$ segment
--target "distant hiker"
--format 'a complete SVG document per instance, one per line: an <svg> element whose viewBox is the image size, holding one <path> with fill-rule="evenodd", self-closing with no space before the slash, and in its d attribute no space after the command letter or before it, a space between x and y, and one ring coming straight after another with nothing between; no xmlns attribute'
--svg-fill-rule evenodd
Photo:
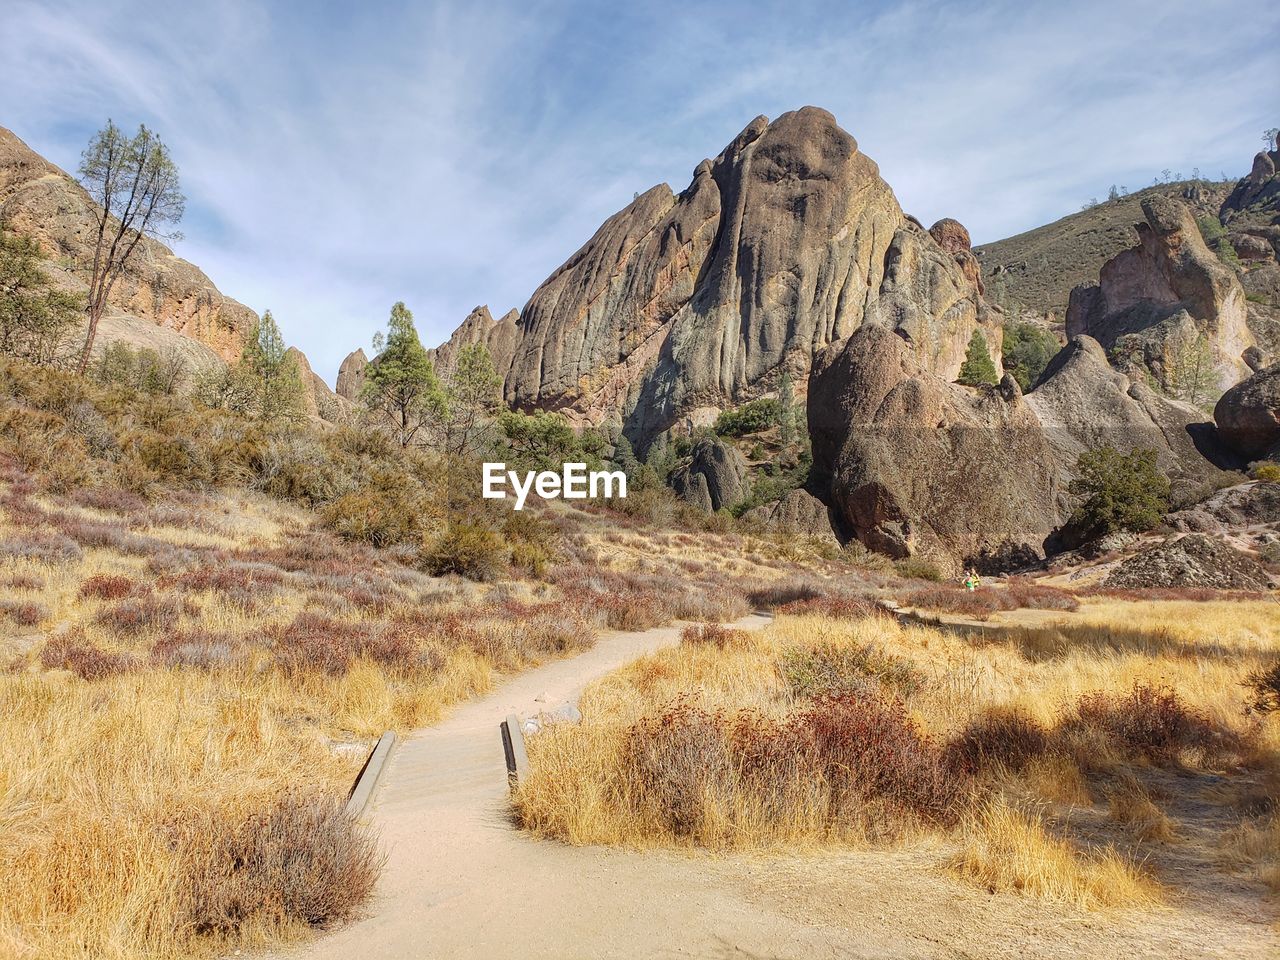
<svg viewBox="0 0 1280 960"><path fill-rule="evenodd" d="M964 582L965 587L971 592L975 591L980 584L980 580L976 572L971 567L967 572Z"/></svg>

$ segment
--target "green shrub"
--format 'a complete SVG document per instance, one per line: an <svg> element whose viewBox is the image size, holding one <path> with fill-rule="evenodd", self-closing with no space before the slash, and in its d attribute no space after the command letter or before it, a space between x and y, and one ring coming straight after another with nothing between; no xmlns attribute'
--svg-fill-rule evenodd
<svg viewBox="0 0 1280 960"><path fill-rule="evenodd" d="M750 401L737 408L724 411L718 416L713 429L719 436L742 436L762 432L778 424L782 411L782 405L778 399L769 397Z"/></svg>
<svg viewBox="0 0 1280 960"><path fill-rule="evenodd" d="M422 557L423 568L429 573L436 576L455 574L474 580L485 582L496 580L504 571L510 557L510 550L494 531L472 524L462 523L453 525L427 548Z"/></svg>
<svg viewBox="0 0 1280 960"><path fill-rule="evenodd" d="M1005 369L1015 378L1024 392L1031 388L1060 347L1057 337L1048 330L1034 323L1014 321L1006 324L1004 328L1003 359Z"/></svg>
<svg viewBox="0 0 1280 960"><path fill-rule="evenodd" d="M1260 461L1250 466L1249 475L1252 480L1274 483L1280 483L1280 464L1273 461Z"/></svg>
<svg viewBox="0 0 1280 960"><path fill-rule="evenodd" d="M1168 507L1171 483L1158 469L1156 451L1151 449L1136 449L1124 455L1111 446L1104 446L1081 453L1077 463L1078 477L1069 484L1070 493L1084 498L1072 514L1069 522L1088 536L1098 536L1121 530L1143 532L1158 525Z"/></svg>
<svg viewBox="0 0 1280 960"><path fill-rule="evenodd" d="M895 562L894 566L898 574L905 578L921 579L936 582L940 581L944 578L937 564L919 555L913 555L901 559Z"/></svg>

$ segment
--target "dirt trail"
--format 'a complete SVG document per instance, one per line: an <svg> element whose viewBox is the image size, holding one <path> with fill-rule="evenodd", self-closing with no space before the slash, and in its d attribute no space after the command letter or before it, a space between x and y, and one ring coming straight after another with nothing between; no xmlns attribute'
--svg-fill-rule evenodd
<svg viewBox="0 0 1280 960"><path fill-rule="evenodd" d="M484 698L460 706L442 723L418 733L398 748L368 815L379 829L389 860L366 918L283 954L279 958L459 960L603 960L607 958L833 958L1050 957L1273 957L1280 941L1267 916L1204 917L1196 908L1102 918L1015 896L994 896L941 875L939 850L930 847L893 851L809 852L773 857L623 851L532 840L513 827L508 814L506 775L498 725L509 712L527 716L572 698L594 679L644 654L678 642L679 629L608 635L586 653L517 676ZM753 615L735 626L759 629L769 619Z"/></svg>

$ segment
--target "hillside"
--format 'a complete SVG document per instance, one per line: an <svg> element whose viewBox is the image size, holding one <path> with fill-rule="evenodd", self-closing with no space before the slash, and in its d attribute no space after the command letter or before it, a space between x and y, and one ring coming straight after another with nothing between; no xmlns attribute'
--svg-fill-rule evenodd
<svg viewBox="0 0 1280 960"><path fill-rule="evenodd" d="M1203 181L1187 181L1150 187L1089 208L1012 237L975 247L989 297L998 305L1012 312L1028 311L1042 316L1052 313L1059 324L1063 320L1072 288L1080 284L1096 282L1103 263L1136 243L1138 238L1133 225L1144 220L1141 202L1152 195L1172 197L1186 203L1196 217L1208 216L1216 219L1219 209L1235 184Z"/></svg>

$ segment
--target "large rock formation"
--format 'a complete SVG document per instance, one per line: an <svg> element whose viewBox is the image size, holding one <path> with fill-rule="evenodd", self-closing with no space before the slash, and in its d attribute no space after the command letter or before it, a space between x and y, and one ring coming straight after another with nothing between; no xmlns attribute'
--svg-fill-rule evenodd
<svg viewBox="0 0 1280 960"><path fill-rule="evenodd" d="M830 507L804 488L790 491L779 500L753 508L743 514L743 519L777 533L816 538L838 546L839 541L834 531Z"/></svg>
<svg viewBox="0 0 1280 960"><path fill-rule="evenodd" d="M1238 219L1251 219L1247 214L1272 213L1280 209L1280 150L1259 152L1254 158L1250 174L1240 180L1222 206L1222 218L1224 223L1229 224Z"/></svg>
<svg viewBox="0 0 1280 960"><path fill-rule="evenodd" d="M183 352L192 363L209 362L214 356L229 362L237 359L258 318L251 309L221 294L205 274L160 243L147 239L142 242L114 289L98 336L101 345L117 338L136 345L184 347L177 335L208 347L208 355L198 349ZM0 127L0 218L10 230L34 238L50 261L45 266L66 288L86 290L95 236L94 202L70 176L38 155L9 130Z"/></svg>
<svg viewBox="0 0 1280 960"><path fill-rule="evenodd" d="M290 347L287 352L287 356L291 356L297 365L303 389L302 403L305 411L309 418L333 422L338 421L346 411L350 409L350 404L339 397L318 374L314 373L304 353L295 347Z"/></svg>
<svg viewBox="0 0 1280 960"><path fill-rule="evenodd" d="M1190 588L1259 591L1269 590L1272 586L1270 578L1256 560L1219 539L1192 532L1146 550L1123 562L1105 579L1104 586L1116 588Z"/></svg>
<svg viewBox="0 0 1280 960"><path fill-rule="evenodd" d="M1215 406L1214 415L1219 433L1225 442L1241 455L1249 459L1256 459L1280 452L1280 362L1255 374L1225 393Z"/></svg>
<svg viewBox="0 0 1280 960"><path fill-rule="evenodd" d="M999 387L971 390L937 375L899 333L870 322L817 357L809 384L808 413L816 479L824 486L843 526L866 546L896 557L920 553L951 569L970 562L989 569L1043 556L1043 543L1059 522L1059 475L1051 447L1012 378L1006 375Z"/></svg>
<svg viewBox="0 0 1280 960"><path fill-rule="evenodd" d="M974 327L983 323L998 360L1000 325L981 300L977 270L962 227L940 223L937 238L905 216L877 168L828 112L808 106L771 121L754 119L715 159L699 163L690 186L677 196L665 184L652 188L603 224L593 237L540 286L518 317L493 322L474 313L450 344L485 339L496 358L505 359L507 342L512 344L505 380L505 398L518 407L559 409L576 423L614 421L641 445L687 416L732 405L774 388L784 366L802 383L814 352L847 336L868 319L899 330L912 341L925 368L948 380L956 376Z"/></svg>
<svg viewBox="0 0 1280 960"><path fill-rule="evenodd" d="M1146 368L1170 392L1189 395L1214 385L1225 390L1251 372L1244 355L1257 341L1249 327L1245 294L1234 272L1208 250L1191 215L1182 203L1167 197L1152 194L1141 202L1146 222L1136 225L1140 243L1103 264L1098 284L1083 284L1072 291L1066 320L1067 336L1088 335L1133 363ZM1205 365L1212 367L1211 379L1202 372Z"/></svg>
<svg viewBox="0 0 1280 960"><path fill-rule="evenodd" d="M336 382L336 391L337 395L350 402L354 403L358 401L365 382L365 372L370 362L363 350L359 348L347 356L342 362L339 369Z"/></svg>

